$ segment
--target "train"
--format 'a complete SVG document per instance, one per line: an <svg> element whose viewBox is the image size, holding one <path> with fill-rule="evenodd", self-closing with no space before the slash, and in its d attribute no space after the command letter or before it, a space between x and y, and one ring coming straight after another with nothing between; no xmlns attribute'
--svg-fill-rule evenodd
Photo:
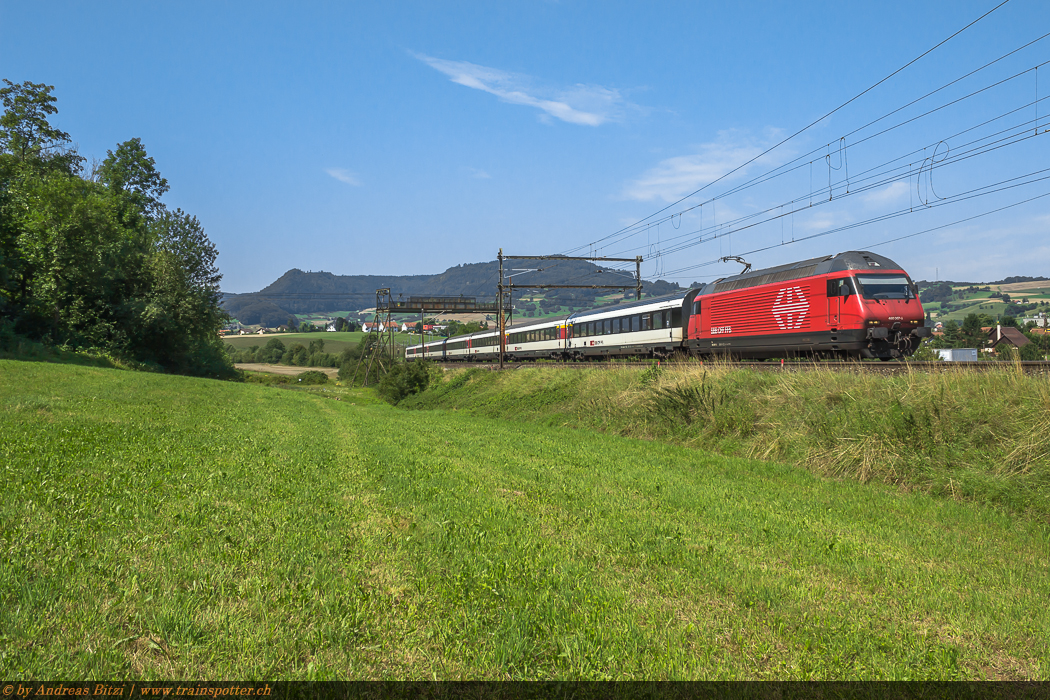
<svg viewBox="0 0 1050 700"><path fill-rule="evenodd" d="M888 258L866 251L851 251L743 273L669 295L628 302L514 325L505 329L504 362L540 360L582 361L621 358L723 357L752 360L787 358L868 359L892 360L910 356L929 333L915 283L901 267ZM499 330L485 330L407 347L405 361L479 362L500 360Z"/></svg>

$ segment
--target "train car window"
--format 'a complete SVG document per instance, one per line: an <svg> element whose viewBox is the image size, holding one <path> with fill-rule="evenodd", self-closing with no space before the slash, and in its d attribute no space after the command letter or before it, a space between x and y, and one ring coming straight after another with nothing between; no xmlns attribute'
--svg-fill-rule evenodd
<svg viewBox="0 0 1050 700"><path fill-rule="evenodd" d="M692 307L692 315L696 315L700 314L701 306L701 300L694 300Z"/></svg>
<svg viewBox="0 0 1050 700"><path fill-rule="evenodd" d="M677 308L671 310L670 317L670 323L665 326L667 327L676 327L681 325L681 309Z"/></svg>
<svg viewBox="0 0 1050 700"><path fill-rule="evenodd" d="M602 335L606 335L611 333L612 323L611 319L605 319L602 323Z"/></svg>

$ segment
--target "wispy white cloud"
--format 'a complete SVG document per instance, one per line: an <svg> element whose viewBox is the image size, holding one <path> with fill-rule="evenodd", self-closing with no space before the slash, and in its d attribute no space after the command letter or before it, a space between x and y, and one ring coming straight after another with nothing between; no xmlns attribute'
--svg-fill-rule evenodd
<svg viewBox="0 0 1050 700"><path fill-rule="evenodd" d="M618 90L600 86L579 84L565 88L556 88L537 86L532 78L463 61L452 61L419 54L412 55L449 77L452 82L489 93L508 103L531 107L541 110L541 120L548 121L552 118L578 125L595 126L618 119L628 104Z"/></svg>
<svg viewBox="0 0 1050 700"><path fill-rule="evenodd" d="M756 139L738 130L719 131L718 140L700 145L693 154L678 156L664 160L624 187L623 196L627 199L643 201L661 200L669 202L675 201L722 176L763 152L777 137L780 131L769 129L762 139ZM751 165L768 164L774 159L764 156ZM734 179L744 176L749 168L744 168L734 174Z"/></svg>
<svg viewBox="0 0 1050 700"><path fill-rule="evenodd" d="M481 169L469 167L467 169L473 178L480 179L491 179L492 176L487 172Z"/></svg>
<svg viewBox="0 0 1050 700"><path fill-rule="evenodd" d="M903 199L908 196L910 186L908 182L900 181L892 183L881 189L875 190L862 196L862 201L867 204L876 206L890 204Z"/></svg>
<svg viewBox="0 0 1050 700"><path fill-rule="evenodd" d="M848 213L844 211L826 210L814 210L807 215L804 212L795 223L795 228L802 231L808 232L825 231L833 228L837 228L853 222L854 218Z"/></svg>
<svg viewBox="0 0 1050 700"><path fill-rule="evenodd" d="M356 174L342 168L326 168L325 171L331 177L339 181L352 186L361 186L362 183Z"/></svg>

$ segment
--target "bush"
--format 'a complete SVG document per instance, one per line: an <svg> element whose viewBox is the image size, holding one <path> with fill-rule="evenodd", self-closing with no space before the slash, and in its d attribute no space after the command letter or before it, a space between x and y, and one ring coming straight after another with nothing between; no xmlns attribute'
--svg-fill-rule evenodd
<svg viewBox="0 0 1050 700"><path fill-rule="evenodd" d="M417 361L410 363L398 362L393 365L388 373L381 379L377 389L378 394L392 404L396 404L408 396L424 391L428 387L430 380L430 363L423 361Z"/></svg>
<svg viewBox="0 0 1050 700"><path fill-rule="evenodd" d="M318 385L328 383L329 379L325 373L317 370L310 370L299 374L297 376L298 383L305 385Z"/></svg>

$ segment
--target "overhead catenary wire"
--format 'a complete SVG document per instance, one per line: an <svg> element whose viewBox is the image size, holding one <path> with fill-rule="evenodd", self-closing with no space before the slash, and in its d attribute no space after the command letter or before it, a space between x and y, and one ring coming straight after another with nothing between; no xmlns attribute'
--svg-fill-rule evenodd
<svg viewBox="0 0 1050 700"><path fill-rule="evenodd" d="M737 226L733 230L737 232L801 211L795 205L814 195L830 194L830 188L821 188L786 201L707 229L700 228L672 238L667 241L687 239L700 234L701 238L663 249L663 255L671 254L709 241L721 235L718 231L730 226ZM950 159L942 159L931 165L941 168L1023 142L1035 136L1030 129L1031 120L1027 120L957 146ZM863 171L853 179L854 190L838 195L837 202L848 196L855 196L879 187L920 175L927 165L923 159L917 169L913 163L888 170L879 170L909 157L913 157L924 149L915 149ZM935 148L947 139L951 139L1031 106L1032 102L1028 103L967 129L930 144L923 148ZM1004 134L1008 136L979 148L966 149ZM831 199L830 195L828 199L804 206L801 210L826 205ZM744 223L775 211L779 213L754 223L744 225ZM636 247L619 250L616 255L628 253L641 248ZM783 207L792 207L790 211L784 212Z"/></svg>
<svg viewBox="0 0 1050 700"><path fill-rule="evenodd" d="M654 225L696 209L701 209L704 204L713 204L717 199L722 199L789 174L805 167L809 166L811 184L808 196L829 191L829 187L813 191L812 184L812 166L816 159L804 160L809 157L830 148L830 142L814 149L809 152L700 203L673 213L666 217L647 223L642 228L626 227L619 232L604 238L608 243L625 240ZM849 145L854 149L862 144L950 107L1021 77L1050 63L1050 61L1044 61L917 115L853 142ZM846 134L843 139L881 121L891 115L901 111L902 106ZM1037 39L967 74L963 78L967 77L1009 55L1049 36L1050 32ZM959 78L905 105L909 106L938 92L945 87L959 82Z"/></svg>
<svg viewBox="0 0 1050 700"><path fill-rule="evenodd" d="M815 120L755 156L696 190L633 224L594 242L595 244L648 220L657 215L666 211L735 173L792 140L884 83L945 44L1007 4L1011 0L1004 0L1000 3L946 38L880 80ZM580 246L571 250L581 250Z"/></svg>
<svg viewBox="0 0 1050 700"><path fill-rule="evenodd" d="M929 209L952 205L957 203L1043 181L1050 180L1050 174L1023 182L1008 184L1004 184L1015 180L1037 174L1050 173L1050 168L1038 171L959 194L950 200L938 202L930 205ZM857 228L906 215L910 212L906 209L841 226L807 236L797 238L796 240L782 245L790 245ZM667 274L676 274L720 263L719 259L709 261L672 270ZM740 254L745 256L781 247L782 244L773 244L750 250ZM995 213L1012 207L1012 205L989 211L985 213ZM1041 195L1016 203L1021 204L1043 197ZM952 223L958 223L980 217L975 215Z"/></svg>

